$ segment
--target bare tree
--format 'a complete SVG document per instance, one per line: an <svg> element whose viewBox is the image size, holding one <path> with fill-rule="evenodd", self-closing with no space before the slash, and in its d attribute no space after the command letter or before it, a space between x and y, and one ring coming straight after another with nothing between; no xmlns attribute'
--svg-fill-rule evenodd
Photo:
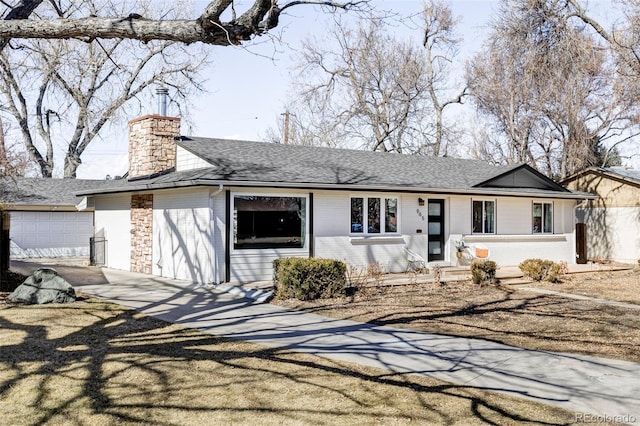
<svg viewBox="0 0 640 426"><path fill-rule="evenodd" d="M19 146L19 142L8 140L5 136L6 131L5 124L0 116L0 178L7 176L13 177L18 176L23 176L32 169L32 164L25 152L21 151ZM0 194L3 192L0 188Z"/></svg>
<svg viewBox="0 0 640 426"><path fill-rule="evenodd" d="M621 142L620 135L626 133L623 139L636 132L634 119L636 107L618 87L619 81L612 70L609 53L586 33L583 26L576 26L566 19L566 2L558 0L532 0L525 2L505 0L484 50L469 63L467 73L472 95L480 111L492 119L495 130L503 137L489 139L506 147L483 150L497 154L504 154L502 161L507 163L526 162L553 177L563 177L603 160L602 151L607 142L610 148Z"/></svg>
<svg viewBox="0 0 640 426"><path fill-rule="evenodd" d="M450 94L451 90L449 86L451 82L452 60L457 56L460 39L455 32L455 28L458 21L453 15L450 8L442 0L431 0L426 2L422 16L424 20L424 33L423 44L426 56L426 69L429 95L435 115L435 133L432 154L438 156L446 153L446 144L451 126L445 126L444 119L444 113L445 109L455 104L461 104L464 96L468 93L466 87L460 90L452 96Z"/></svg>
<svg viewBox="0 0 640 426"><path fill-rule="evenodd" d="M622 14L624 18L621 23L614 25L611 29L607 29L597 21L591 17L581 1L577 0L567 0L566 15L566 19L576 18L583 22L593 29L601 38L607 42L611 49L617 53L618 57L620 70L636 79L640 78L640 0L627 0L620 2L623 7Z"/></svg>
<svg viewBox="0 0 640 426"><path fill-rule="evenodd" d="M65 150L63 177L74 178L81 161L81 156L109 122L117 119L148 87L160 84L174 88L178 97L186 98L191 92L199 90L198 73L207 60L207 51L170 41L157 41L142 43L130 40L116 39L93 43L87 43L76 40L13 40L0 54L0 95L4 98L0 108L16 125L29 156L37 165L42 176L51 177L55 166L55 149ZM70 14L91 14L99 10L116 9L118 4L99 0L86 0L74 3L74 7L66 10ZM181 12L175 10L156 11L166 15ZM49 13L58 13L55 8Z"/></svg>
<svg viewBox="0 0 640 426"><path fill-rule="evenodd" d="M387 32L382 22L374 20L352 24L336 19L333 28L328 32L331 42L325 34L322 39L314 38L305 41L300 53L294 79L295 100L289 109L296 114L295 134L305 138L294 142L319 145L335 145L338 140L349 146L371 150L429 154L433 152L435 128L432 120L426 118L432 116L429 102L427 66L425 56L418 44L411 41L399 41Z"/></svg>
<svg viewBox="0 0 640 426"><path fill-rule="evenodd" d="M16 6L7 6L8 11L5 15L13 13L14 17L10 20L0 21L0 38L83 39L132 39L144 41L158 40L175 41L186 43L202 42L207 44L224 46L238 45L257 36L263 35L278 25L282 13L292 7L304 4L317 5L330 8L357 8L366 4L367 0L340 2L320 0L295 0L280 2L276 0L255 0L241 9L233 0L213 0L205 8L197 19L172 19L165 17L155 19L146 15L145 9L133 10L129 13L117 15L109 11L98 10L96 14L88 14L81 16L69 16L68 9L73 7L74 2L64 5L60 0L52 0L46 3L53 5L58 13L56 18L34 20L25 19L43 0L20 1Z"/></svg>

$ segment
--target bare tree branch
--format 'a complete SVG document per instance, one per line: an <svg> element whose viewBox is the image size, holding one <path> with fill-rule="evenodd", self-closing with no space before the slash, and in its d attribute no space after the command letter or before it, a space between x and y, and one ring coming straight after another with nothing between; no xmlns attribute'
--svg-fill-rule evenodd
<svg viewBox="0 0 640 426"><path fill-rule="evenodd" d="M280 14L285 9L299 5L316 5L344 9L354 9L366 4L368 0L345 2L323 1L299 1L287 2L280 7L273 0L255 0L251 7L238 17L226 22L220 21L221 14L233 6L233 0L213 0L205 9L202 15L197 20L166 20L148 19L138 14L131 14L125 17L90 17L71 19L39 20L23 19L34 10L25 8L14 9L11 20L0 21L0 38L6 39L17 38L67 39L72 38L87 39L110 39L117 38L134 39L146 42L153 40L165 40L182 42L188 44L196 42L221 46L238 45L255 37L262 35L277 25ZM42 0L25 2L32 8L38 7Z"/></svg>
<svg viewBox="0 0 640 426"><path fill-rule="evenodd" d="M208 52L201 46L187 46L183 43L155 40L145 44L126 39L104 40L99 44L75 40L24 40L0 53L0 110L7 112L6 118L14 120L21 135L13 135L21 139L30 157L37 165L42 176L48 177L57 171L58 154L53 152L62 148L64 155L63 175L68 178L74 178L84 153L106 124L115 120L131 100L139 96L152 85L166 84L179 89L187 96L199 88L197 74L208 59ZM120 10L121 4L107 0L86 0L69 12L80 16L98 10ZM57 11L43 8L41 15L57 15ZM154 11L148 13L185 13L177 10ZM148 7L147 3L138 1L138 8Z"/></svg>
<svg viewBox="0 0 640 426"><path fill-rule="evenodd" d="M7 21L14 20L26 20L33 12L42 2L42 0L25 0L20 2L17 6L11 9L3 19ZM9 38L2 38L0 41L0 51L5 48L9 41Z"/></svg>

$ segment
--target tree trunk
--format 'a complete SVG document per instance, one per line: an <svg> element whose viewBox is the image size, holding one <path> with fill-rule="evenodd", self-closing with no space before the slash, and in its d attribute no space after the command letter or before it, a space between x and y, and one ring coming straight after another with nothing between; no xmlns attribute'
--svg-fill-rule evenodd
<svg viewBox="0 0 640 426"><path fill-rule="evenodd" d="M3 288L5 284L10 265L10 241L9 237L10 219L8 212L0 211L0 288Z"/></svg>

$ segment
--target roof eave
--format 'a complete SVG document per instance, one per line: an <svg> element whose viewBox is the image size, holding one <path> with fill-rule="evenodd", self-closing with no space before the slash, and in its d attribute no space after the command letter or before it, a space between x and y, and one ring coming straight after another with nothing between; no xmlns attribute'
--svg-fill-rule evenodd
<svg viewBox="0 0 640 426"><path fill-rule="evenodd" d="M72 212L76 212L77 210L75 205L63 204L32 204L12 203L2 204L2 209L6 211L55 211Z"/></svg>
<svg viewBox="0 0 640 426"><path fill-rule="evenodd" d="M590 167L579 172L562 180L561 182L563 185L567 185L572 182L587 175L592 173L604 176L636 187L640 187L640 180L616 172L609 169L597 167Z"/></svg>
<svg viewBox="0 0 640 426"><path fill-rule="evenodd" d="M502 189L496 193L495 188L439 188L415 186L405 186L383 185L372 186L368 185L347 184L309 183L285 182L241 181L195 179L182 181L144 184L139 183L125 187L107 189L100 191L84 191L76 194L80 196L86 196L148 191L164 189L173 189L200 186L216 186L276 188L301 189L332 190L365 191L379 192L428 193L465 195L489 195L494 196L498 195L536 198L555 198L585 200L584 199L596 199L595 195L569 191L556 193L549 191L541 191L537 193L507 189Z"/></svg>

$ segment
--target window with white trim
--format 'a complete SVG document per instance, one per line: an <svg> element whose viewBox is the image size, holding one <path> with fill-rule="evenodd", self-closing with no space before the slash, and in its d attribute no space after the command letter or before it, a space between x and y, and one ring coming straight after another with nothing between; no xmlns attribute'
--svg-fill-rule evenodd
<svg viewBox="0 0 640 426"><path fill-rule="evenodd" d="M398 218L398 198L394 197L351 197L350 204L350 209L351 225L350 232L354 234L374 234L397 233L399 229Z"/></svg>
<svg viewBox="0 0 640 426"><path fill-rule="evenodd" d="M472 233L476 233L495 234L495 201L491 200L472 200Z"/></svg>
<svg viewBox="0 0 640 426"><path fill-rule="evenodd" d="M532 233L553 233L553 204L549 203L533 202L532 219Z"/></svg>

